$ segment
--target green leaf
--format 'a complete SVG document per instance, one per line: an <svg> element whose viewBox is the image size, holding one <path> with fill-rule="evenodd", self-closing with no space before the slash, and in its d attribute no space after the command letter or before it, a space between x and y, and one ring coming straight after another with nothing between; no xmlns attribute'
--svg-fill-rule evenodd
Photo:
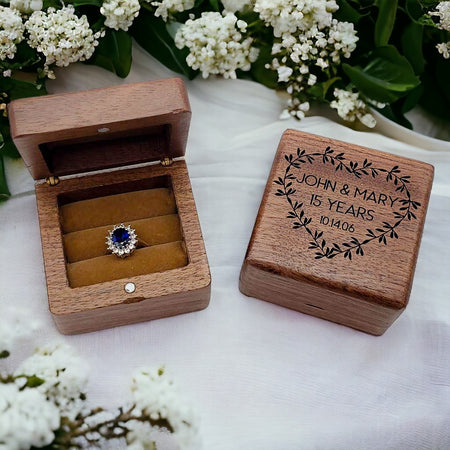
<svg viewBox="0 0 450 450"><path fill-rule="evenodd" d="M217 0L209 0L209 3L213 11L219 12L220 10L219 1Z"/></svg>
<svg viewBox="0 0 450 450"><path fill-rule="evenodd" d="M167 31L165 22L161 18L156 18L153 14L146 10L141 10L140 14L135 20L130 32L139 45L140 45L148 52L168 68L191 79L195 78L198 72L191 69L186 62L186 58L189 52L186 48L180 50L175 45L174 40Z"/></svg>
<svg viewBox="0 0 450 450"><path fill-rule="evenodd" d="M30 82L16 79L12 78L8 78L0 77L0 90L7 93L11 101L12 100L28 97L42 96L47 94L45 86Z"/></svg>
<svg viewBox="0 0 450 450"><path fill-rule="evenodd" d="M353 22L351 23L357 24L364 15L359 13L347 0L337 0L337 5L338 3L339 8L334 14L333 12L333 17L340 21Z"/></svg>
<svg viewBox="0 0 450 450"><path fill-rule="evenodd" d="M0 359L2 359L6 358L10 356L10 352L6 350L4 350L0 352Z"/></svg>
<svg viewBox="0 0 450 450"><path fill-rule="evenodd" d="M407 13L410 17L414 21L419 19L423 14L423 9L420 1L418 0L406 0L405 8Z"/></svg>
<svg viewBox="0 0 450 450"><path fill-rule="evenodd" d="M363 94L369 98L380 102L391 103L395 101L417 86L420 82L407 59L399 53L395 47L391 46L386 46L375 49L369 56L369 63L363 68L346 64L342 65L344 71L348 76L352 82Z"/></svg>
<svg viewBox="0 0 450 450"><path fill-rule="evenodd" d="M11 195L9 190L7 184L5 173L3 157L1 155L0 158L0 201L8 199Z"/></svg>
<svg viewBox="0 0 450 450"><path fill-rule="evenodd" d="M446 95L437 81L435 73L431 70L426 70L422 76L424 88L424 92L420 100L420 104L428 111L436 116L449 120L450 120L450 102L446 102Z"/></svg>
<svg viewBox="0 0 450 450"><path fill-rule="evenodd" d="M420 99L423 94L424 88L422 84L421 84L409 92L407 96L402 99L401 100L402 103L401 108L401 113L404 114L413 109L418 103Z"/></svg>
<svg viewBox="0 0 450 450"><path fill-rule="evenodd" d="M118 75L119 77L124 78L128 75L131 67L132 59L132 40L129 34L122 30L118 30L107 29L105 36L100 41L93 56L89 61L89 64L94 64L104 68Z"/></svg>
<svg viewBox="0 0 450 450"><path fill-rule="evenodd" d="M439 86L444 94L446 101L450 103L450 59L439 58L436 63L436 67L435 74Z"/></svg>
<svg viewBox="0 0 450 450"><path fill-rule="evenodd" d="M45 382L45 380L35 375L30 375L32 376L26 376L27 380L26 384L22 387L24 388L25 387L33 388L37 387L41 385Z"/></svg>
<svg viewBox="0 0 450 450"><path fill-rule="evenodd" d="M375 44L378 47L384 46L388 44L395 22L398 3L398 0L377 0L376 3L379 9L379 11L375 26L374 38Z"/></svg>
<svg viewBox="0 0 450 450"><path fill-rule="evenodd" d="M21 157L10 135L9 122L6 117L0 117L0 151L3 156L7 156L15 159Z"/></svg>
<svg viewBox="0 0 450 450"><path fill-rule="evenodd" d="M73 0L66 2L75 6L75 7L88 5L95 6L100 8L102 6L103 2L103 0Z"/></svg>
<svg viewBox="0 0 450 450"><path fill-rule="evenodd" d="M266 45L260 49L260 51L257 60L252 64L251 68L250 73L253 79L271 89L275 89L278 88L278 78L277 71L271 69L267 69L265 66L272 61L271 51L272 45Z"/></svg>
<svg viewBox="0 0 450 450"><path fill-rule="evenodd" d="M423 26L411 21L411 23L406 26L401 37L401 44L403 53L410 63L413 68L415 73L419 74L423 73L425 66L425 59L423 53Z"/></svg>
<svg viewBox="0 0 450 450"><path fill-rule="evenodd" d="M46 10L50 7L52 7L56 9L61 9L62 5L60 1L58 0L43 0L43 5L42 10Z"/></svg>

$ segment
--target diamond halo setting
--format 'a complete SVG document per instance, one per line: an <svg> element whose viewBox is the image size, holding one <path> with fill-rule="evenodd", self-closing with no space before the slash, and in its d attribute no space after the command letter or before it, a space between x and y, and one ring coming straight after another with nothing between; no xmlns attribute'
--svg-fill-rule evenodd
<svg viewBox="0 0 450 450"><path fill-rule="evenodd" d="M135 231L130 225L126 226L122 223L118 225L114 225L113 229L109 230L108 234L106 238L106 243L108 250L112 252L115 255L121 258L125 258L131 255L136 248L138 240L137 236Z"/></svg>

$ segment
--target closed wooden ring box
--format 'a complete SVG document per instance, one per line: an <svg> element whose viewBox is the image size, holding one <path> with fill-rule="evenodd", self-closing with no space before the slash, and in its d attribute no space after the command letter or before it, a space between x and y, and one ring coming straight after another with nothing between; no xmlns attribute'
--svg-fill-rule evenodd
<svg viewBox="0 0 450 450"><path fill-rule="evenodd" d="M181 79L166 79L72 93L22 99L11 102L9 109L12 138L36 182L36 194L50 311L60 331L65 334L82 333L185 313L206 308L210 299L210 272L186 163L184 159L191 114L187 93ZM77 287L70 287L61 222L61 209L70 203L152 189L162 190L172 197L178 215L182 238L177 248L184 249L187 263L181 267ZM108 264L126 260L131 261L137 257L133 254L123 260L109 254Z"/></svg>
<svg viewBox="0 0 450 450"><path fill-rule="evenodd" d="M435 169L428 164L339 141L294 130L287 130L282 136L266 187L240 275L240 289L244 294L338 323L375 335L382 335L405 308L408 302Z"/></svg>

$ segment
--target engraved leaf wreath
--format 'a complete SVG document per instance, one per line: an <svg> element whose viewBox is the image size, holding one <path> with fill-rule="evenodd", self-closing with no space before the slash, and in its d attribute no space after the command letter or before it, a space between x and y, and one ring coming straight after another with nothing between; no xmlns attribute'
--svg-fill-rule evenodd
<svg viewBox="0 0 450 450"><path fill-rule="evenodd" d="M413 210L417 210L421 203L412 200L407 185L410 181L410 176L402 175L398 165L389 170L373 166L366 158L361 166L357 163L346 159L343 152L337 153L328 146L323 152L314 152L308 153L304 150L297 149L296 155L285 155L287 166L283 177L279 177L273 182L281 187L276 190L275 196L285 197L290 206L287 218L293 220L293 229L304 229L312 239L309 244L308 250L316 250L315 259L325 258L330 259L340 254L351 260L354 251L357 255L364 256L364 251L363 247L373 241L377 241L381 244L387 245L387 238L398 239L398 235L396 230L403 221L417 219ZM359 179L366 175L376 178L382 174L386 176L386 183L392 182L396 186L396 191L405 195L404 199L399 200L400 207L398 211L394 211L395 223L382 222L382 226L372 229L367 228L364 241L353 237L348 242L327 244L322 231L312 230L310 226L312 218L306 216L302 203L291 198L298 191L292 186L296 179L292 169L300 169L305 164L312 164L317 161L335 166L335 171L345 171Z"/></svg>

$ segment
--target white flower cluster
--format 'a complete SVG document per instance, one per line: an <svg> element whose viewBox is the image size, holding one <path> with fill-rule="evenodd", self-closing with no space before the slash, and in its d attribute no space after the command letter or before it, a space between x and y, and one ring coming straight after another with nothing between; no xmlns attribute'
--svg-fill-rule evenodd
<svg viewBox="0 0 450 450"><path fill-rule="evenodd" d="M105 0L100 10L101 14L106 17L105 24L108 27L117 30L122 30L127 31L132 24L134 20L139 14L140 8L140 4L138 0Z"/></svg>
<svg viewBox="0 0 450 450"><path fill-rule="evenodd" d="M266 24L273 27L275 37L280 37L286 34L293 34L299 31L305 32L315 26L320 30L331 25L332 17L332 13L338 9L338 6L334 0L256 0L254 10L259 13L261 18Z"/></svg>
<svg viewBox="0 0 450 450"><path fill-rule="evenodd" d="M256 0L255 9L267 26L272 26L274 30L275 42L272 48L273 60L265 67L278 71L278 83L285 83L287 92L291 97L288 102L287 109L281 114L281 118L287 118L291 116L302 119L310 107L308 90L320 81L327 81L333 71L333 67L341 63L342 58L349 58L356 47L358 39L354 25L348 22L341 22L333 18L332 13L339 8L334 0Z"/></svg>
<svg viewBox="0 0 450 450"><path fill-rule="evenodd" d="M450 57L450 40L449 42L445 42L437 44L436 48L437 48L439 52L445 59L449 59Z"/></svg>
<svg viewBox="0 0 450 450"><path fill-rule="evenodd" d="M439 2L439 3L436 7L436 11L430 12L430 15L439 17L438 28L448 31L450 31L450 1L442 1L444 2Z"/></svg>
<svg viewBox="0 0 450 450"><path fill-rule="evenodd" d="M69 5L57 11L51 7L45 12L36 10L25 24L26 29L29 33L28 44L44 55L46 59L44 67L44 71L50 78L54 78L54 72L48 68L53 64L59 67L63 67L75 62L89 59L93 54L98 43L97 39L103 34L99 32L94 34L90 27L86 16L78 17L73 6Z"/></svg>
<svg viewBox="0 0 450 450"><path fill-rule="evenodd" d="M181 12L189 10L193 8L195 4L195 0L162 0L158 1L152 1L150 5L157 7L154 14L157 17L162 17L165 22L173 14L177 12Z"/></svg>
<svg viewBox="0 0 450 450"><path fill-rule="evenodd" d="M187 20L185 24L180 27L175 37L175 43L178 48L187 47L190 52L186 59L187 64L195 70L200 70L204 79L213 74L220 74L227 78L236 79L236 70L248 71L258 55L258 50L252 47L253 39L249 37L245 39L242 33L246 31L247 23L239 19L232 13L226 13L222 16L219 12L203 12L200 18Z"/></svg>
<svg viewBox="0 0 450 450"><path fill-rule="evenodd" d="M234 12L240 11L253 4L254 0L222 0L222 3L226 11L236 13Z"/></svg>
<svg viewBox="0 0 450 450"><path fill-rule="evenodd" d="M40 348L30 357L23 362L15 371L15 375L35 375L45 381L35 389L40 392L56 405L62 416L66 416L70 419L74 419L84 406L84 401L80 398L87 381L87 367L83 361L77 356L71 348L66 345L59 344L45 346ZM17 378L17 384L23 382L24 378Z"/></svg>
<svg viewBox="0 0 450 450"><path fill-rule="evenodd" d="M60 416L57 407L51 402L46 399L45 395L36 389L30 388L22 390L14 383L8 384L0 384L0 448L7 450L18 450L27 449L33 446L38 447L42 447L51 443L54 438L54 430L58 429L60 424Z"/></svg>
<svg viewBox="0 0 450 450"><path fill-rule="evenodd" d="M353 122L358 119L365 125L370 128L373 128L376 124L375 118L368 112L367 105L359 98L359 94L354 92L342 89L334 89L334 95L335 99L330 104L331 108L336 109L339 116L345 120Z"/></svg>
<svg viewBox="0 0 450 450"><path fill-rule="evenodd" d="M22 13L27 14L31 13L35 11L39 11L42 9L43 5L43 1L41 0L11 0L10 3L10 8L15 9Z"/></svg>
<svg viewBox="0 0 450 450"><path fill-rule="evenodd" d="M6 58L13 59L17 49L16 44L20 43L23 39L24 35L24 27L21 16L19 11L6 7L0 5L0 61L4 61Z"/></svg>
<svg viewBox="0 0 450 450"><path fill-rule="evenodd" d="M439 22L437 23L437 27L443 30L450 32L450 1L445 1L439 3L436 7L436 11L430 13L430 15L437 16L439 17ZM436 47L440 54L442 54L445 59L450 59L450 41L446 42L439 43Z"/></svg>
<svg viewBox="0 0 450 450"><path fill-rule="evenodd" d="M178 391L171 377L166 374L163 368L158 369L142 370L134 375L131 388L133 395L134 402L137 408L149 415L154 420L163 419L167 419L170 423L174 431L173 436L181 449L195 449L199 448L198 442L199 438L198 431L197 420L190 406L181 401ZM127 438L129 444L134 444L136 449L139 439L143 443L147 442L151 439L150 432L147 428L136 426Z"/></svg>

